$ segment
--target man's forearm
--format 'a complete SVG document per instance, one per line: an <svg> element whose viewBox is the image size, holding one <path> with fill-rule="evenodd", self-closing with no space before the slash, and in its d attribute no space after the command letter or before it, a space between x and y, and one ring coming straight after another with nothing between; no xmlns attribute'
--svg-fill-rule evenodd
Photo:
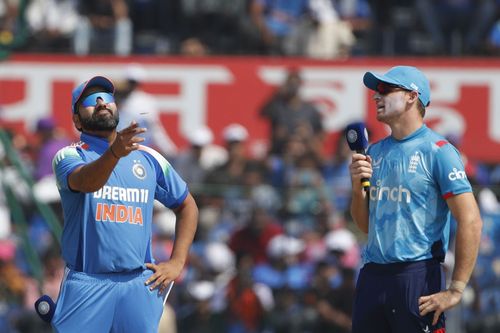
<svg viewBox="0 0 500 333"><path fill-rule="evenodd" d="M369 216L368 209L367 194L363 191L353 191L352 196L350 210L353 220L360 230L364 232L364 233L368 233L369 225Z"/></svg>
<svg viewBox="0 0 500 333"><path fill-rule="evenodd" d="M192 196L188 194L188 196L183 204L176 212L177 217L175 239L171 259L179 263L184 266L197 228L198 218L198 208Z"/></svg>
<svg viewBox="0 0 500 333"><path fill-rule="evenodd" d="M95 192L104 186L109 178L119 159L109 148L100 158L75 170L68 178L70 189L81 192Z"/></svg>
<svg viewBox="0 0 500 333"><path fill-rule="evenodd" d="M480 217L478 216L469 222L460 222L457 227L455 251L455 265L452 276L452 281L458 281L467 283L469 280L475 265L480 241L482 223Z"/></svg>

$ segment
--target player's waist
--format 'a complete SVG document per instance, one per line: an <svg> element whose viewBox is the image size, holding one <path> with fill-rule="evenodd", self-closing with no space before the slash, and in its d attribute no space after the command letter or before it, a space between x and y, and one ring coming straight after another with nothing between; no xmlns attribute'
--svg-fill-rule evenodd
<svg viewBox="0 0 500 333"><path fill-rule="evenodd" d="M381 263L372 263L374 262L367 263L363 266L363 270L371 273L384 275L385 274L389 275L400 274L404 274L424 270L434 267L439 266L440 262L434 258L430 258L432 259L428 259L417 261L410 261L379 264Z"/></svg>
<svg viewBox="0 0 500 333"><path fill-rule="evenodd" d="M128 271L115 272L95 273L90 273L76 270L66 267L66 273L68 277L72 280L76 280L96 283L104 281L121 282L126 282L138 277L142 275L149 275L153 272L147 269L140 268Z"/></svg>

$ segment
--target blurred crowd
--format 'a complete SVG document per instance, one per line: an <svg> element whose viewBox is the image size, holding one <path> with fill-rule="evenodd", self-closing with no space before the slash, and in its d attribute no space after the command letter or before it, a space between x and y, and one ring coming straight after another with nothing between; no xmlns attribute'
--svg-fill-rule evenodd
<svg viewBox="0 0 500 333"><path fill-rule="evenodd" d="M185 147L176 147L152 111L143 121L148 128L147 144L161 151L189 184L200 208L199 226L187 266L171 292L162 319L160 332L210 332L249 333L350 332L353 296L365 236L355 229L348 213L351 189L348 167L351 154L343 134L339 135L331 153L325 153L326 136L317 107L301 98L301 73L291 70L286 79L262 106L259 115L270 124L267 149L250 149L248 129L237 123L228 124L219 134L207 127L193 128L186 139L190 143ZM0 331L5 333L30 332L50 332L50 327L37 318L33 310L33 303L40 294L47 294L56 300L64 266L53 230L39 209L40 202L52 208L61 224L61 208L50 161L57 150L70 142L69 136L56 126L52 118L42 118L38 122L32 138L10 132L11 145L23 163L17 165L5 141L0 147L0 181L4 190L0 194ZM477 267L460 307L448 312L448 331L456 333L499 332L500 293L500 166L483 164L463 156L469 178L473 184L483 213L484 229ZM139 65L127 67L127 79L117 85L116 97L122 120L134 117L135 105L147 105L154 111L155 99L140 89L143 72ZM169 260L176 215L159 205L155 208L153 252L157 261ZM38 276L29 254L29 243L42 264ZM452 269L454 256L451 250L444 265L447 270ZM459 148L460 138L448 137Z"/></svg>
<svg viewBox="0 0 500 333"><path fill-rule="evenodd" d="M133 54L177 54L193 56L212 55L267 55L300 56L324 59L344 58L349 56L372 55L392 56L397 55L498 55L500 48L500 0L273 0L28 0L1 0L0 5L0 51L66 53L81 55L103 53L123 56Z"/></svg>

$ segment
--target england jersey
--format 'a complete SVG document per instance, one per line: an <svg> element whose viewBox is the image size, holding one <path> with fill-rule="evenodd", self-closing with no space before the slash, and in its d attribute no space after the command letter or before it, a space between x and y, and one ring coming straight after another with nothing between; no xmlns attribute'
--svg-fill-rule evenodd
<svg viewBox="0 0 500 333"><path fill-rule="evenodd" d="M450 213L445 200L452 196L473 191L468 180L458 151L442 137L423 125L420 129L400 141L390 136L370 146L368 152L372 159L373 174L369 191L369 226L368 241L363 254L363 262L388 263L407 261L415 261L433 258L443 261L449 243Z"/></svg>
<svg viewBox="0 0 500 333"><path fill-rule="evenodd" d="M70 269L88 273L105 273L130 271L143 268L145 263L153 262L151 245L153 205L155 199L170 208L178 207L184 200L188 193L187 185L165 159L153 149L143 146L120 159L105 185L94 193L73 192L68 185L68 177L75 168L98 159L108 148L108 141L98 137L82 134L80 143L61 149L53 159L53 166L61 199L64 216L64 225L62 237L63 258Z"/></svg>

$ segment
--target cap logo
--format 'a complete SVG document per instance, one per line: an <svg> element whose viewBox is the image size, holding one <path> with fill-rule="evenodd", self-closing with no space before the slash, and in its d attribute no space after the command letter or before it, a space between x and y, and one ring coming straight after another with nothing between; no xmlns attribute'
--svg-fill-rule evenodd
<svg viewBox="0 0 500 333"><path fill-rule="evenodd" d="M411 88L417 91L419 90L419 88L415 83L411 83L410 86Z"/></svg>

